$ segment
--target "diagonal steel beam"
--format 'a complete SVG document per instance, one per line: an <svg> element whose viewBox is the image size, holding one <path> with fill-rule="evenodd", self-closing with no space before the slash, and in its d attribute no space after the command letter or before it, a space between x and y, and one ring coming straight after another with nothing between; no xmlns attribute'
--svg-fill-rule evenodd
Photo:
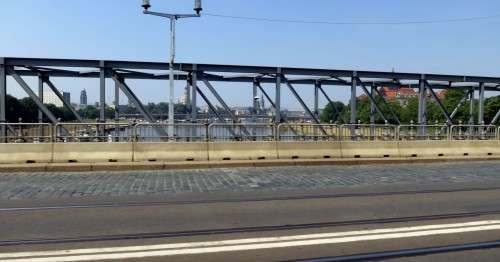
<svg viewBox="0 0 500 262"><path fill-rule="evenodd" d="M289 89L297 100L301 105L308 115L313 119L316 124L320 124L320 122L314 114L309 108L300 96L292 85L287 81L286 77L283 77L284 80Z"/></svg>
<svg viewBox="0 0 500 262"><path fill-rule="evenodd" d="M374 90L381 99L381 100L389 109L394 119L398 124L399 125L401 125L400 119L397 116L392 107L382 95L378 89L376 87Z"/></svg>
<svg viewBox="0 0 500 262"><path fill-rule="evenodd" d="M458 115L459 110L466 101L468 99L469 95L468 91L461 99L457 105L456 106L452 113L450 114L450 118L453 120L455 117L457 113Z"/></svg>
<svg viewBox="0 0 500 262"><path fill-rule="evenodd" d="M225 121L224 117L221 116L215 107L210 101L206 95L200 90L198 86L193 86L196 90L197 92L207 104L209 108L216 116L222 123L225 123Z"/></svg>
<svg viewBox="0 0 500 262"><path fill-rule="evenodd" d="M272 99L271 98L262 86L260 81L258 81L256 82L257 86L262 93L266 98L270 104L273 109L276 109L276 107ZM294 128L290 126L290 131L291 129L293 133L297 135L298 134ZM287 119L285 118L284 118L281 120L285 123L289 123Z"/></svg>
<svg viewBox="0 0 500 262"><path fill-rule="evenodd" d="M238 123L240 122L238 118L238 117L235 116L229 107L225 102L223 99L209 81L204 78L202 80L205 85L215 97L232 119L234 123ZM248 131L243 125L241 128L241 129L245 134L246 135L250 136L251 135Z"/></svg>
<svg viewBox="0 0 500 262"><path fill-rule="evenodd" d="M63 103L72 113L76 118L79 122L83 122L83 120L76 110L73 108L69 101L66 101L63 96L48 77L42 77L42 79L56 95Z"/></svg>
<svg viewBox="0 0 500 262"><path fill-rule="evenodd" d="M52 113L43 103L24 80L18 75L16 71L11 68L7 68L7 71L16 81L29 96L35 103L38 107L49 119L52 123L56 124L59 122L58 120Z"/></svg>
<svg viewBox="0 0 500 262"><path fill-rule="evenodd" d="M313 119L315 123L319 125L321 124L320 122L302 99L293 86L288 82L287 78L283 76L283 80L284 80L289 89L295 97L299 102L303 108L307 113ZM319 128L323 134L327 136L328 134L321 125Z"/></svg>
<svg viewBox="0 0 500 262"><path fill-rule="evenodd" d="M151 115L128 85L126 84L124 79L115 74L112 77L112 78L118 86L127 97L135 106L147 121L152 124L156 123L156 122L155 118ZM159 127L158 127L154 129L156 130L156 132L162 137L168 137L168 132L166 132L163 128ZM171 136L172 138L174 134L172 132Z"/></svg>
<svg viewBox="0 0 500 262"><path fill-rule="evenodd" d="M335 105L334 103L327 94L324 90L322 86L320 86L319 89L320 91L327 100L329 104L331 104L333 108L337 114L338 118L340 118L343 122L347 124L348 123L345 119L341 114L341 113Z"/></svg>
<svg viewBox="0 0 500 262"><path fill-rule="evenodd" d="M425 84L433 97L437 103L443 114L447 120L448 125L452 125L453 123L453 121L448 112L435 92L432 87L428 82L429 81L424 81Z"/></svg>
<svg viewBox="0 0 500 262"><path fill-rule="evenodd" d="M239 120L233 113L229 107L222 98L209 81L203 78L202 81L205 85L215 97L222 106L227 113L232 118L233 122L238 123L239 121Z"/></svg>
<svg viewBox="0 0 500 262"><path fill-rule="evenodd" d="M386 119L385 115L380 108L376 102L376 101L372 95L368 90L366 86L361 80L360 78L357 78L357 80L359 83L364 92L369 98L372 103L384 121L384 122L388 122L387 117Z"/></svg>
<svg viewBox="0 0 500 262"><path fill-rule="evenodd" d="M492 120L490 124L490 125L494 125L500 118L500 109Z"/></svg>

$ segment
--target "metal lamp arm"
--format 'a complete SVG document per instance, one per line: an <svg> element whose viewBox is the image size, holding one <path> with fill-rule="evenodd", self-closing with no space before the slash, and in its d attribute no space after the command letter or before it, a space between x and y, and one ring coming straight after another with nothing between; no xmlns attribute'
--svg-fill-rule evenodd
<svg viewBox="0 0 500 262"><path fill-rule="evenodd" d="M162 17L172 19L188 18L197 17L201 17L201 14L172 14L155 12L147 11L146 10L142 12L145 14Z"/></svg>

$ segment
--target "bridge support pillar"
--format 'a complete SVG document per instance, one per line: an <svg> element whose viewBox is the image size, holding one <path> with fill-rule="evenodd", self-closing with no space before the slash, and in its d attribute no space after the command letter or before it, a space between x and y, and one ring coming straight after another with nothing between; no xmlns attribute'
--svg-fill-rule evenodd
<svg viewBox="0 0 500 262"><path fill-rule="evenodd" d="M478 115L478 124L483 125L484 125L484 107L485 85L484 83L480 83L479 86L479 96Z"/></svg>
<svg viewBox="0 0 500 262"><path fill-rule="evenodd" d="M422 76L420 81L419 84L419 95L418 114L418 124L421 125L425 125L426 123L426 91L425 76Z"/></svg>
<svg viewBox="0 0 500 262"><path fill-rule="evenodd" d="M119 122L120 115L119 108L120 101L119 97L120 85L118 82L115 82L114 95L115 113L114 118L115 116L115 122Z"/></svg>
<svg viewBox="0 0 500 262"><path fill-rule="evenodd" d="M281 123L281 92L282 72L281 68L278 68L277 70L276 79L276 83L275 102L275 123L277 124Z"/></svg>
<svg viewBox="0 0 500 262"><path fill-rule="evenodd" d="M6 98L7 90L6 73L6 69L4 63L4 58L0 58L0 124L5 123L6 121ZM6 142L5 141L6 130L5 126L0 126L0 143Z"/></svg>
<svg viewBox="0 0 500 262"><path fill-rule="evenodd" d="M106 122L105 111L106 110L105 106L106 78L106 70L104 61L100 61L100 75L99 73L100 81L100 100L99 104L100 108L99 121L103 123Z"/></svg>
<svg viewBox="0 0 500 262"><path fill-rule="evenodd" d="M357 123L357 77L357 72L353 72L353 75L351 79L351 96L350 103L351 113L350 120L350 124L354 124L353 125Z"/></svg>
<svg viewBox="0 0 500 262"><path fill-rule="evenodd" d="M40 74L38 77L38 96L42 103L44 102L44 76ZM38 119L39 123L43 123L43 110L42 112L39 108L38 113Z"/></svg>
<svg viewBox="0 0 500 262"><path fill-rule="evenodd" d="M469 125L474 125L475 121L474 114L475 91L473 87L469 90L469 91L470 110L469 111Z"/></svg>
<svg viewBox="0 0 500 262"><path fill-rule="evenodd" d="M314 94L314 113L315 117L319 119L319 90L321 87L321 83L320 81L316 81L315 83Z"/></svg>
<svg viewBox="0 0 500 262"><path fill-rule="evenodd" d="M191 102L191 122L193 122L193 123L197 121L197 89L198 91L197 85L198 77L197 68L195 64L193 67L193 69L194 69L191 75Z"/></svg>
<svg viewBox="0 0 500 262"><path fill-rule="evenodd" d="M370 122L372 125L375 124L375 119L376 109L377 111L375 101L371 100L370 115ZM374 85L372 85L371 88L370 92L372 97L376 96L375 95L375 89L377 89L378 88Z"/></svg>
<svg viewBox="0 0 500 262"><path fill-rule="evenodd" d="M257 119L257 115L259 114L259 106L258 87L258 80L256 79L253 80L252 91L252 96L253 113L252 111L253 118L253 122L255 123Z"/></svg>

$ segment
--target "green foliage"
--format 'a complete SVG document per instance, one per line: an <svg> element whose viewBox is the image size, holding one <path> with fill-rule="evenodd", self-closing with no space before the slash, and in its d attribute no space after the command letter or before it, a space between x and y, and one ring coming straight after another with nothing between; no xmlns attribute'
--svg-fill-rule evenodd
<svg viewBox="0 0 500 262"><path fill-rule="evenodd" d="M341 117L342 112L346 110L345 105L341 102L335 101L337 102L330 103L325 107L321 115L320 116L320 121L326 123L342 122ZM337 113L338 110L340 114Z"/></svg>
<svg viewBox="0 0 500 262"><path fill-rule="evenodd" d="M387 101L388 105L384 104L381 98L376 95L375 99L380 108L391 124L397 124L388 106L391 106L394 112L400 120L402 124L417 123L418 113L418 98L409 98L403 107L397 100ZM435 100L432 97L427 99L426 107L427 121L430 124L446 122L446 118ZM467 95L467 90L449 90L446 94L442 102L448 113L451 114L463 97ZM485 123L490 123L500 109L500 96L485 98ZM371 102L368 98L357 100L358 118L362 123L370 123ZM455 125L460 121L463 123L468 123L470 116L470 102L467 101L462 104L454 118ZM331 104L328 104L323 111L319 119L325 123L341 122L338 117ZM345 105L341 102L334 102L344 118L350 120L350 105ZM478 101L475 99L473 115L477 123L478 107ZM385 122L377 111L375 121L378 124L382 124Z"/></svg>

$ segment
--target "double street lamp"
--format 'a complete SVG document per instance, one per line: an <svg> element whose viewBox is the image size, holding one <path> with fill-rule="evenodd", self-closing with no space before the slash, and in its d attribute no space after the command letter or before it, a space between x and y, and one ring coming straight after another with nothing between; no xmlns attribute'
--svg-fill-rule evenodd
<svg viewBox="0 0 500 262"><path fill-rule="evenodd" d="M174 74L175 47L175 32L176 20L183 18L201 17L202 5L201 0L195 0L195 6L194 8L195 14L177 14L163 13L148 11L151 7L150 0L143 0L142 6L144 9L143 13L145 14L157 16L166 18L170 19L170 50L169 71L170 69L169 78L170 86L169 101L168 124L168 133L172 140L174 137Z"/></svg>

